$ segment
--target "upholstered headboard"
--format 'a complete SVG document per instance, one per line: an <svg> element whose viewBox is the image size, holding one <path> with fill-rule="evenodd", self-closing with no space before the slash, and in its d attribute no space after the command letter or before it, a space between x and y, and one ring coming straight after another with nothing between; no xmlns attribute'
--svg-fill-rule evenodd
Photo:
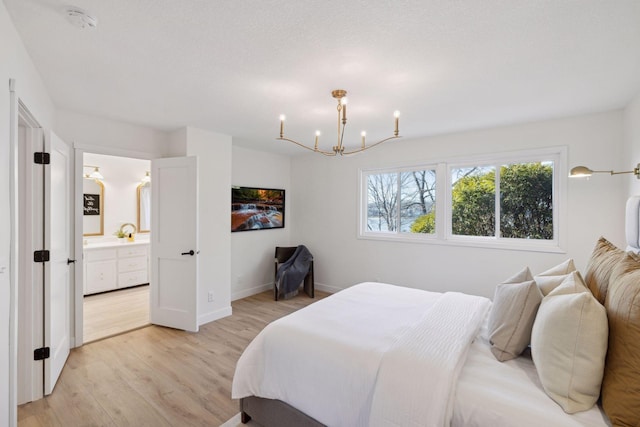
<svg viewBox="0 0 640 427"><path fill-rule="evenodd" d="M632 251L636 253L640 253L640 196L632 196L627 200L626 207L626 222L625 227L627 246L626 251Z"/></svg>

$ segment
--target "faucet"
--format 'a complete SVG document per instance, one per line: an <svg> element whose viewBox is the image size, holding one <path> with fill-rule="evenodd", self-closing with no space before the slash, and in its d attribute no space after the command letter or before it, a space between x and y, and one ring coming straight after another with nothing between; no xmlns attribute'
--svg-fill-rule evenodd
<svg viewBox="0 0 640 427"><path fill-rule="evenodd" d="M130 223L123 223L120 228L119 231L124 234L128 234L127 235L132 233L134 234L137 232L137 228L134 224ZM124 232L124 228L128 226L129 226L134 230L130 233L126 233Z"/></svg>

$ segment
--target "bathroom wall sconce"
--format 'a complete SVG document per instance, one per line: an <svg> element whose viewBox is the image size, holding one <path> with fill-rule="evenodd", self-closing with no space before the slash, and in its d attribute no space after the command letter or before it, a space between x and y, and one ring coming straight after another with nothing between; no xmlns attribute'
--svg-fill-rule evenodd
<svg viewBox="0 0 640 427"><path fill-rule="evenodd" d="M99 180L104 180L104 179L103 175L99 172L99 167L90 165L83 165L83 168L93 168L94 170L90 173L85 173L83 178Z"/></svg>
<svg viewBox="0 0 640 427"><path fill-rule="evenodd" d="M577 166L571 169L569 177L574 178L589 177L595 173L607 173L611 175L633 173L636 177L636 178L640 179L640 162L633 170L629 171L620 171L618 172L610 170L606 171L592 170L585 166Z"/></svg>
<svg viewBox="0 0 640 427"><path fill-rule="evenodd" d="M145 175L141 180L141 182L142 184L146 184L151 182L150 174L149 170L148 172L147 170Z"/></svg>

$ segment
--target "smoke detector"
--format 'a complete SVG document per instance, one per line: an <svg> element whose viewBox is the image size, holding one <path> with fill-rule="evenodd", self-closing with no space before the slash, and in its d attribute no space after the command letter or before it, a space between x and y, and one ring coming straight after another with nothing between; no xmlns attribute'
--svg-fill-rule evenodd
<svg viewBox="0 0 640 427"><path fill-rule="evenodd" d="M91 15L86 11L78 7L70 6L65 9L65 13L69 22L76 27L81 29L90 28L97 28L97 19Z"/></svg>

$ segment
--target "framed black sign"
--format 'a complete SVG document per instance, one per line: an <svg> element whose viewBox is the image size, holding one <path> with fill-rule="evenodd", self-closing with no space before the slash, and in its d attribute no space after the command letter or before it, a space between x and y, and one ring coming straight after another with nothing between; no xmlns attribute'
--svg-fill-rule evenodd
<svg viewBox="0 0 640 427"><path fill-rule="evenodd" d="M84 194L84 215L100 215L100 194Z"/></svg>

